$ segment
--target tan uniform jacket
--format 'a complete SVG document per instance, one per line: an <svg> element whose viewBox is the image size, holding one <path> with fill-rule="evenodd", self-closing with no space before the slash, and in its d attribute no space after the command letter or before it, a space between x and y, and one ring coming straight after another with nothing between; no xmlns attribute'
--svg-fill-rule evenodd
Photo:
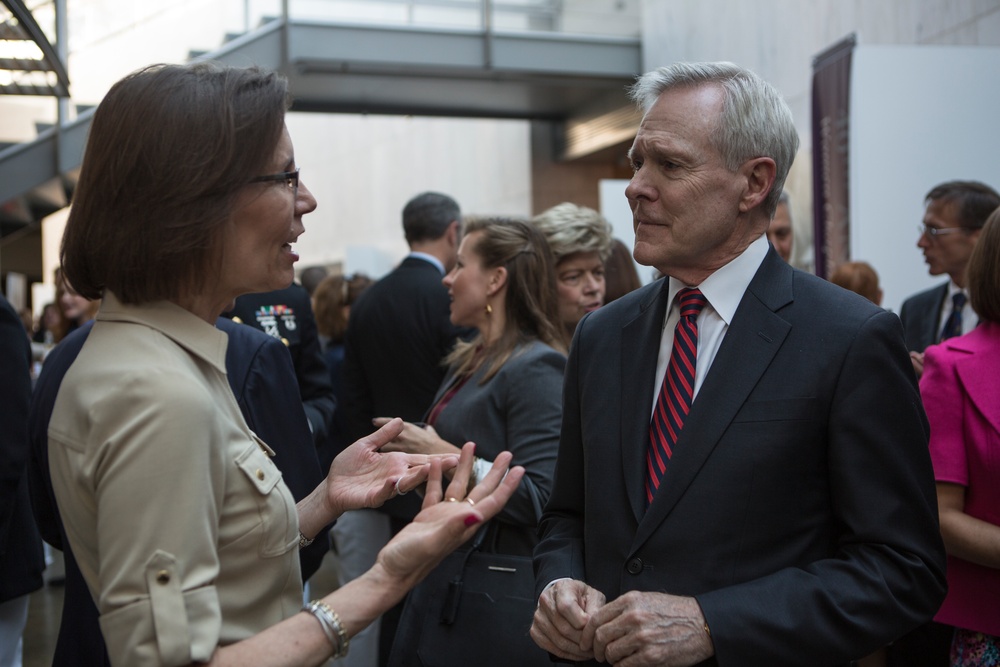
<svg viewBox="0 0 1000 667"><path fill-rule="evenodd" d="M246 427L225 376L226 335L188 311L167 302L128 307L107 292L91 335L61 385L49 428L49 453L54 489L70 543L101 614L101 626L113 665L179 665L208 660L218 645L236 642L296 613L301 605L301 579L297 554L298 522L295 503L270 457L271 449Z"/></svg>

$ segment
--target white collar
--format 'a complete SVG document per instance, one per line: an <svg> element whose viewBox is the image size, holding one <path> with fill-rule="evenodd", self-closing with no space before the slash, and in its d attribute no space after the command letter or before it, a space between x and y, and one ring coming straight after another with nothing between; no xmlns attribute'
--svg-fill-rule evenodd
<svg viewBox="0 0 1000 667"><path fill-rule="evenodd" d="M442 276L446 275L445 267L441 261L435 256L426 253L415 251L411 251L407 257L411 257L424 260L432 264L438 269Z"/></svg>
<svg viewBox="0 0 1000 667"><path fill-rule="evenodd" d="M763 234L754 241L738 256L714 272L697 286L712 307L727 324L731 324L733 318L746 290L767 254L769 247L766 236ZM669 281L669 303L671 307L678 290L689 286L670 276ZM667 316L671 313L668 307Z"/></svg>

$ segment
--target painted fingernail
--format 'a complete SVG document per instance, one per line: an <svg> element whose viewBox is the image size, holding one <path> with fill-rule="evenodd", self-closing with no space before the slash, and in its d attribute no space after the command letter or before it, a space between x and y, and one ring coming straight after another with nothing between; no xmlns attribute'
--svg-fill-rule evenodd
<svg viewBox="0 0 1000 667"><path fill-rule="evenodd" d="M470 515L466 517L464 523L466 527L472 526L480 522L480 518L474 515Z"/></svg>

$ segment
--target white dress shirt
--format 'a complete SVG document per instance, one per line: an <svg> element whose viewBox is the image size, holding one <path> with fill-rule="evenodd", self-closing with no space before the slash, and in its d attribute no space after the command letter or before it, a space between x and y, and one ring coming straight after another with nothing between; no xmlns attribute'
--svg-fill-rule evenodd
<svg viewBox="0 0 1000 667"><path fill-rule="evenodd" d="M411 257L421 259L430 263L436 267L441 272L442 276L446 275L447 273L443 264L438 258L430 254L417 251L411 251L407 257Z"/></svg>
<svg viewBox="0 0 1000 667"><path fill-rule="evenodd" d="M712 364L745 291L766 256L769 246L765 235L761 235L740 255L713 273L698 286L689 286L672 277L668 278L669 304L662 332L654 387L653 410L660 391L671 353L675 329L680 317L676 296L681 289L688 287L698 287L708 302L697 317L698 335L694 393L695 398Z"/></svg>

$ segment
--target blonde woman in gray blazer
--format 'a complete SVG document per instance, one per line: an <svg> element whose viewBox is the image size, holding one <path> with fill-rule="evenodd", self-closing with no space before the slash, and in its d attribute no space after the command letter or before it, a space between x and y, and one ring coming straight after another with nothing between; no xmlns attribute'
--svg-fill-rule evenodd
<svg viewBox="0 0 1000 667"><path fill-rule="evenodd" d="M443 280L451 298L451 320L454 325L473 327L479 332L470 342L460 342L447 359L450 369L425 417L426 424L406 424L402 433L382 450L424 454L454 454L465 441L476 443L476 473L484 474L500 451L512 451L514 463L526 469L524 480L498 518L501 524L499 551L530 556L535 542L535 529L551 490L561 422L561 394L566 348L564 327L560 326L553 257L544 236L530 224L516 220L486 218L469 220L455 267ZM377 426L389 421L376 419Z"/></svg>

